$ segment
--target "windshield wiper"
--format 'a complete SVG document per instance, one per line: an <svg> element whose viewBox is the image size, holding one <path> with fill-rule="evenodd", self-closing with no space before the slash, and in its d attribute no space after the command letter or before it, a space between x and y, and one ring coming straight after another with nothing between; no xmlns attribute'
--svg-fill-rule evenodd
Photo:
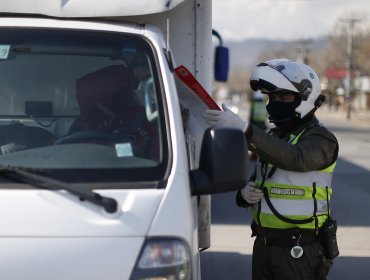
<svg viewBox="0 0 370 280"><path fill-rule="evenodd" d="M101 206L109 213L113 213L117 211L117 207L118 205L115 199L103 196L97 193L92 191L88 191L81 189L77 189L71 186L67 183L59 180L40 175L30 171L32 169L27 169L18 167L6 166L0 165L0 172L13 173L19 175L24 179L27 179L27 183L31 183L32 185L40 188L44 188L50 190L62 189L77 196L82 200L86 200L95 204Z"/></svg>

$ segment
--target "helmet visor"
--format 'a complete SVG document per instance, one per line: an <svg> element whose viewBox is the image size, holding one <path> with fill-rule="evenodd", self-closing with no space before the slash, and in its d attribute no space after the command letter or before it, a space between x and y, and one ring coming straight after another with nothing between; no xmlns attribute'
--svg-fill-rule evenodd
<svg viewBox="0 0 370 280"><path fill-rule="evenodd" d="M282 73L266 64L262 64L256 68L253 72L251 76L250 83L251 88L255 91L260 90L261 92L266 94L279 91L286 91L299 92L296 88Z"/></svg>

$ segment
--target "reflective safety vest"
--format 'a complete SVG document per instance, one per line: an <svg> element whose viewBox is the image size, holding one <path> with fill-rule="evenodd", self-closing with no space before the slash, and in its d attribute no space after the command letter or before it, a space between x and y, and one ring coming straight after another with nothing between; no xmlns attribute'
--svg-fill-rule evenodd
<svg viewBox="0 0 370 280"><path fill-rule="evenodd" d="M328 203L332 193L331 182L336 162L322 170L303 172L294 172L276 168L269 164L262 164L258 161L256 173L256 186L260 188L264 176L265 180L262 187L266 188L267 194L271 203L277 212L284 217L298 221L310 218L310 222L298 224L284 221L275 215L264 197L260 202L253 205L252 210L252 215L255 222L262 227L282 229L294 228L315 229L321 227L328 217ZM289 142L293 145L297 143L304 130L297 135L291 135Z"/></svg>

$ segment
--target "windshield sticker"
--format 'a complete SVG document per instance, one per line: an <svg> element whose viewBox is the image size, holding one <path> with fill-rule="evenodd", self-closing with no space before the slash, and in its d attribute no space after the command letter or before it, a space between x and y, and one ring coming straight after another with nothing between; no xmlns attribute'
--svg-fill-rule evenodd
<svg viewBox="0 0 370 280"><path fill-rule="evenodd" d="M117 143L119 144L115 144L115 148L117 157L129 157L133 156L133 153L131 143Z"/></svg>
<svg viewBox="0 0 370 280"><path fill-rule="evenodd" d="M0 45L0 59L7 59L9 54L10 46L11 45Z"/></svg>

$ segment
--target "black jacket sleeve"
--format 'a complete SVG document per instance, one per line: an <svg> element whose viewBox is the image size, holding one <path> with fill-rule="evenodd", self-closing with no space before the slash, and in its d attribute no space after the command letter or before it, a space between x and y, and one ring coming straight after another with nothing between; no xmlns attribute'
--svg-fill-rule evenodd
<svg viewBox="0 0 370 280"><path fill-rule="evenodd" d="M319 125L317 125L306 129L300 137L299 141L294 145L284 140L272 135L270 135L257 127L253 126L252 132L249 138L249 143L253 150L264 160L279 168L290 171L305 172L323 169L329 166L337 160L339 147L336 137L324 127Z"/></svg>
<svg viewBox="0 0 370 280"><path fill-rule="evenodd" d="M236 195L236 203L238 207L244 208L248 208L252 206L252 204L250 204L246 201L244 199L241 194L241 191L238 191Z"/></svg>
<svg viewBox="0 0 370 280"><path fill-rule="evenodd" d="M241 194L241 190L239 190L236 194L236 202L237 206L244 208L248 208L252 206L253 205L249 203L245 200L244 199ZM249 182L254 182L256 179L256 169L254 169L254 170L250 178L249 177Z"/></svg>

